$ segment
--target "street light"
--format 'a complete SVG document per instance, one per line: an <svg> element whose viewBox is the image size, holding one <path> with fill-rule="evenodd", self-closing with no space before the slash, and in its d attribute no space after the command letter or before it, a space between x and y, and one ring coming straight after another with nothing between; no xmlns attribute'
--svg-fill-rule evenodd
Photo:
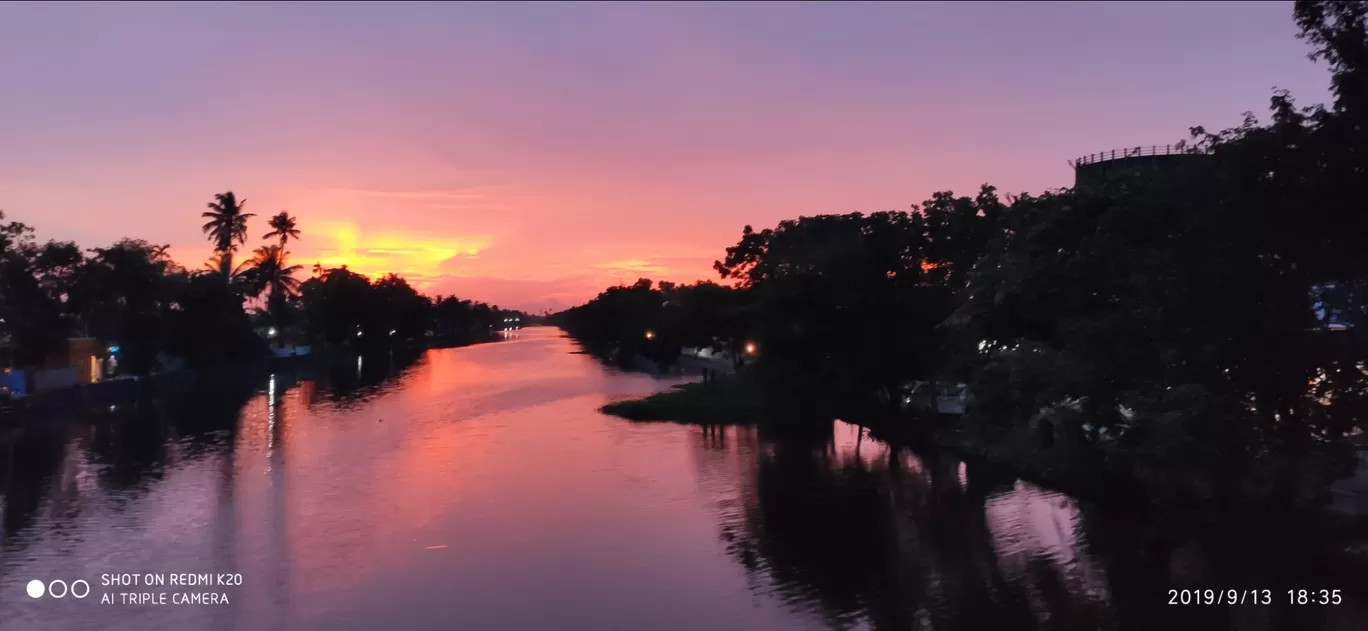
<svg viewBox="0 0 1368 631"><path fill-rule="evenodd" d="M757 350L757 345L753 342L747 342L744 348L746 354L751 355L756 354Z"/></svg>
<svg viewBox="0 0 1368 631"><path fill-rule="evenodd" d="M649 340L650 339L654 339L655 335L653 331L646 331L645 334L645 338Z"/></svg>

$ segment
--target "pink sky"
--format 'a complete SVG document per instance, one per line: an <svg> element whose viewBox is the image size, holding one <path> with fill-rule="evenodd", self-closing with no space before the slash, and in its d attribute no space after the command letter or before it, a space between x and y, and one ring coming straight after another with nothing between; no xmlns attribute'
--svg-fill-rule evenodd
<svg viewBox="0 0 1368 631"><path fill-rule="evenodd" d="M1295 38L1290 3L1226 4L498 4L0 4L0 210L36 227L40 238L72 239L90 248L128 235L170 245L177 260L194 268L210 253L197 217L214 193L233 189L258 216L251 236L265 234L264 217L284 209L298 216L304 237L293 249L295 263L342 264L366 273L400 272L431 293L448 293L537 311L580 303L607 285L644 276L682 281L713 277L710 266L748 223L761 227L804 214L903 209L942 188L969 193L986 181L1012 193L1071 185L1066 159L1099 150L1180 140L1189 126L1230 127L1246 109L1262 112L1273 87L1287 87L1307 102L1325 100L1327 76Z"/></svg>

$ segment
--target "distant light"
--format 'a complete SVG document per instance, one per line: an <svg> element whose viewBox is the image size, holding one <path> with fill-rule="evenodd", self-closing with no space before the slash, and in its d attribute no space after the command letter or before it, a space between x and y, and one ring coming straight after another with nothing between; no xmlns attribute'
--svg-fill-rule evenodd
<svg viewBox="0 0 1368 631"><path fill-rule="evenodd" d="M108 346L108 352L112 353L116 353L120 351L120 347L118 345Z"/></svg>
<svg viewBox="0 0 1368 631"><path fill-rule="evenodd" d="M362 337L363 333L362 331L357 331L356 336L359 337L357 338Z"/></svg>
<svg viewBox="0 0 1368 631"><path fill-rule="evenodd" d="M647 330L645 334L646 339L654 339L655 335L653 331L652 331Z"/></svg>
<svg viewBox="0 0 1368 631"><path fill-rule="evenodd" d="M394 336L396 334L397 330L392 329L389 333L390 336Z"/></svg>
<svg viewBox="0 0 1368 631"><path fill-rule="evenodd" d="M268 336L274 338L277 334L277 329L273 327L272 327L268 329Z"/></svg>
<svg viewBox="0 0 1368 631"><path fill-rule="evenodd" d="M748 342L744 348L746 354L754 355L757 351L757 345L753 342Z"/></svg>

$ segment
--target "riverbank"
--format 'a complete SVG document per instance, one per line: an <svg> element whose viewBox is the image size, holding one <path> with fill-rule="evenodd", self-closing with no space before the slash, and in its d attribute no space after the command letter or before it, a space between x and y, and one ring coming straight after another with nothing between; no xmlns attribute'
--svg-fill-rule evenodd
<svg viewBox="0 0 1368 631"><path fill-rule="evenodd" d="M932 446L956 457L983 462L1027 480L1082 496L1095 496L1118 481L1100 474L1104 466L1099 458L1081 458L1076 454L1065 455L1063 450L1041 453L1022 440L1006 440L980 441L964 428L935 420L899 416L886 418L844 419L870 431L870 435L895 443ZM697 382L678 385L668 390L641 398L614 402L601 407L600 412L634 421L692 423L705 425L758 424L774 416L756 387L744 373L720 374L707 385Z"/></svg>
<svg viewBox="0 0 1368 631"><path fill-rule="evenodd" d="M897 444L928 447L967 462L976 462L1015 478L1105 504L1128 506L1161 505L1183 510L1201 507L1219 512L1256 513L1274 506L1268 494L1291 494L1273 511L1290 518L1328 517L1345 522L1340 526L1358 531L1368 513L1341 508L1345 505L1368 505L1364 497L1342 497L1347 491L1338 487L1333 508L1320 504L1321 488L1310 474L1289 483L1286 475L1268 472L1284 469L1288 462L1267 464L1271 469L1238 476L1202 467L1211 463L1178 461L1104 449L1095 445L1078 444L1062 439L1045 447L1026 427L988 432L960 418L884 414L839 416L868 430L871 436ZM720 375L707 386L700 382L688 383L643 398L614 402L602 407L601 412L634 421L674 422L705 425L762 424L784 417L770 409L754 384L742 373Z"/></svg>
<svg viewBox="0 0 1368 631"><path fill-rule="evenodd" d="M759 423L765 413L764 402L748 380L738 375L720 375L707 383L697 382L678 385L668 390L642 398L611 403L600 408L601 412L635 421L649 421L694 423L710 425Z"/></svg>
<svg viewBox="0 0 1368 631"><path fill-rule="evenodd" d="M151 398L175 391L190 390L201 393L243 390L275 373L321 373L334 366L354 364L353 358L398 351L412 358L428 350L461 347L500 341L502 336L492 335L484 338L444 338L417 344L370 345L360 347L344 346L317 348L304 355L264 355L249 361L214 363L199 367L184 367L148 375L125 375L100 381L44 390L6 401L0 407L0 428L15 428L73 417L136 410Z"/></svg>

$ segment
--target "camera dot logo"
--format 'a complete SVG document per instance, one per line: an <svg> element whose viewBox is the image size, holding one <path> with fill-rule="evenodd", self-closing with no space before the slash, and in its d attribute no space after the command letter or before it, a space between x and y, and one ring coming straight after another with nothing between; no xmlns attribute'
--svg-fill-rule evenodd
<svg viewBox="0 0 1368 631"><path fill-rule="evenodd" d="M27 594L33 599L42 598L45 594L56 599L60 599L70 595L77 599L82 599L88 596L90 592L90 587L87 581L80 579L69 582L62 580L53 580L45 584L40 580L35 579L28 582L26 586Z"/></svg>

